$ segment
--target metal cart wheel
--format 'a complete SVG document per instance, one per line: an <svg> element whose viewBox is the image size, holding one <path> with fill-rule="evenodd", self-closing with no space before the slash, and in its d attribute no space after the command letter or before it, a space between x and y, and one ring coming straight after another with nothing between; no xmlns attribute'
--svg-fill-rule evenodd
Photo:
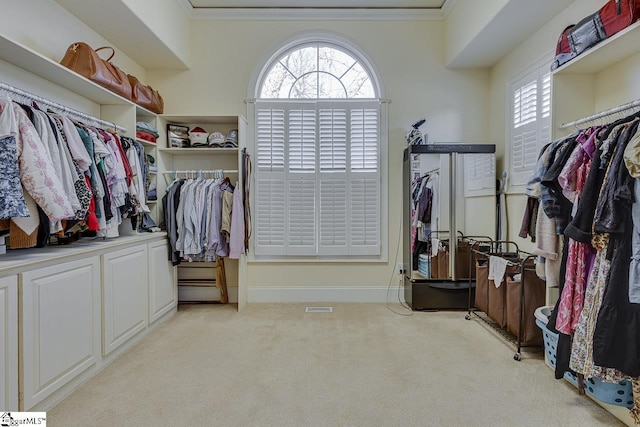
<svg viewBox="0 0 640 427"><path fill-rule="evenodd" d="M519 353L515 353L513 358L514 358L515 361L519 361L523 360L521 358L521 354Z"/></svg>

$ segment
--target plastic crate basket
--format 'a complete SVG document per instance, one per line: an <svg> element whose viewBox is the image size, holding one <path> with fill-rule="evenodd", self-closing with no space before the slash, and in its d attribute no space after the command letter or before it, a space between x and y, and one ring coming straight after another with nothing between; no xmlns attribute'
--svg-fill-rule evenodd
<svg viewBox="0 0 640 427"><path fill-rule="evenodd" d="M633 407L633 394L631 381L622 381L615 383L611 383L605 382L596 378L590 378L583 381L585 392L597 400L606 403L629 408ZM544 347L547 360L554 369L556 365L556 353L558 338L558 334L553 333L547 328L545 323L539 319L536 319L536 324L541 328L543 335ZM577 386L578 382L577 376L567 371L563 377L568 381Z"/></svg>

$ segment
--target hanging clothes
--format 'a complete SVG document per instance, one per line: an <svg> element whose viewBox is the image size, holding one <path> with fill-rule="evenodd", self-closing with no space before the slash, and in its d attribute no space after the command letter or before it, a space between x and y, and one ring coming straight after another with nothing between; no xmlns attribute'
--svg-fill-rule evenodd
<svg viewBox="0 0 640 427"><path fill-rule="evenodd" d="M20 180L25 189L51 220L56 221L74 216L74 212L72 206L56 173L52 162L32 123L20 106L6 99L0 98L0 135L9 136L15 136L19 166Z"/></svg>
<svg viewBox="0 0 640 427"><path fill-rule="evenodd" d="M213 261L218 257L227 257L232 255L235 259L245 252L245 210L242 201L243 190L238 186L233 187L227 179L186 178L188 179L175 179L168 187L165 195L162 200L165 221L171 247L170 260L175 266L182 261ZM225 193L229 195L225 204ZM229 249L233 244L233 254Z"/></svg>

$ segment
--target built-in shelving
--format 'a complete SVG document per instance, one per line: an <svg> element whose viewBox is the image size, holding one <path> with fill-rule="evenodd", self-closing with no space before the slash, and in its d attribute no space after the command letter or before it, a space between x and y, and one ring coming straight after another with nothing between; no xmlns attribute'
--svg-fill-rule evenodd
<svg viewBox="0 0 640 427"><path fill-rule="evenodd" d="M554 74L595 74L616 63L635 54L639 51L638 41L640 37L640 20L634 24L621 31L609 38L601 42L572 60L555 70Z"/></svg>
<svg viewBox="0 0 640 427"><path fill-rule="evenodd" d="M135 105L130 101L110 91L61 65L26 46L4 36L0 36L0 59L16 66L82 96L99 104L114 105L124 105L128 104ZM149 111L148 114L154 114ZM138 107L145 111L142 107Z"/></svg>
<svg viewBox="0 0 640 427"><path fill-rule="evenodd" d="M238 148L160 148L159 151L166 152L176 155L186 155L201 154L205 153L208 155L221 155L238 154Z"/></svg>
<svg viewBox="0 0 640 427"><path fill-rule="evenodd" d="M136 141L140 143L144 146L151 147L156 147L157 145L158 144L142 139L136 139Z"/></svg>

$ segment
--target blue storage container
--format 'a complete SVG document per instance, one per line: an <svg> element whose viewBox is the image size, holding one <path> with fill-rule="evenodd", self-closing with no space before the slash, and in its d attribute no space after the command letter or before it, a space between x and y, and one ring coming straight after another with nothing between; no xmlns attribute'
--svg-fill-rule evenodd
<svg viewBox="0 0 640 427"><path fill-rule="evenodd" d="M420 254L418 258L418 270L424 277L429 278L430 278L430 256L424 254Z"/></svg>
<svg viewBox="0 0 640 427"><path fill-rule="evenodd" d="M602 402L610 404L629 408L633 407L633 394L631 381L627 380L614 383L608 383L596 378L590 378L583 381L585 392L594 398ZM544 348L547 359L550 365L555 369L556 363L556 353L558 338L558 334L551 332L540 318L536 318L536 323L541 329L543 333ZM577 386L578 382L577 376L566 371L564 378L573 384Z"/></svg>

